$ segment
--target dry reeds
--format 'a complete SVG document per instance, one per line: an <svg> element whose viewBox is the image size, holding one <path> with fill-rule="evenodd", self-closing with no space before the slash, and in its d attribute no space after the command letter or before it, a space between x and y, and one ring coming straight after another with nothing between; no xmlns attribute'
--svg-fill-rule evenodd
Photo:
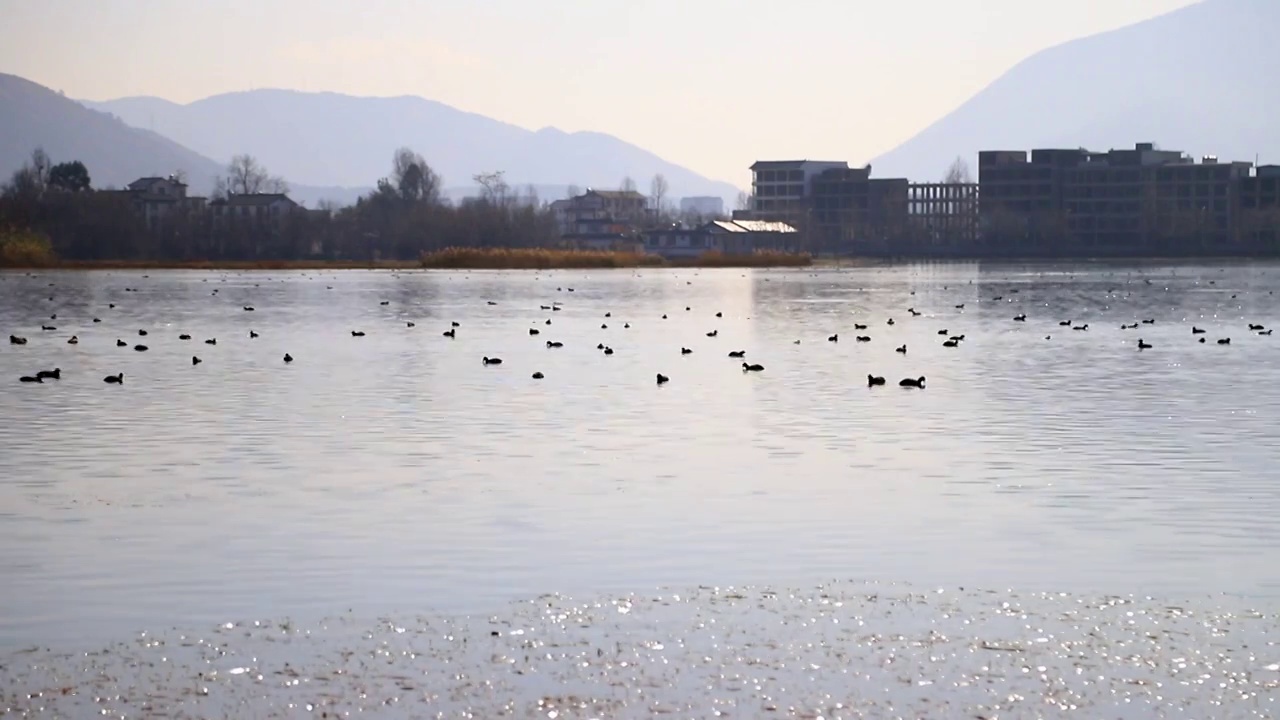
<svg viewBox="0 0 1280 720"><path fill-rule="evenodd" d="M814 261L809 253L795 253L776 250L759 250L749 254L726 254L719 251L709 251L687 261L676 261L676 264L700 267L754 267L758 268L773 267L809 267Z"/></svg>
<svg viewBox="0 0 1280 720"><path fill-rule="evenodd" d="M640 252L624 251L533 248L484 248L455 247L422 254L421 267L436 269L594 269L677 266L691 267L801 267L813 264L810 254L765 250L749 254L729 255L714 251L686 259L667 260L657 255Z"/></svg>
<svg viewBox="0 0 1280 720"><path fill-rule="evenodd" d="M0 229L0 267L47 267L56 264L56 258L49 238L32 230Z"/></svg>
<svg viewBox="0 0 1280 720"><path fill-rule="evenodd" d="M426 253L421 256L421 267L435 269L597 269L647 267L660 266L664 264L660 257L643 253L624 251L535 248L495 248L452 247Z"/></svg>
<svg viewBox="0 0 1280 720"><path fill-rule="evenodd" d="M414 261L304 260L111 260L61 261L54 263L58 268L86 270L158 270L163 269L186 270L220 270L239 271L268 270L278 271L295 270L332 270L355 269L404 270L417 268L421 265Z"/></svg>

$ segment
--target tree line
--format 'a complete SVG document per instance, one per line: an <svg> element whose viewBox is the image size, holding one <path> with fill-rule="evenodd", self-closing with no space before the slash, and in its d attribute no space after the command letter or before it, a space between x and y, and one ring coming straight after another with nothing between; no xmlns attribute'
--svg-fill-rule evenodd
<svg viewBox="0 0 1280 720"><path fill-rule="evenodd" d="M453 246L494 247L530 247L555 245L559 239L558 225L549 208L527 193L512 192L501 171L474 176L482 196L454 204L442 195L443 180L420 155L404 147L393 154L389 175L377 181L375 188L351 206L338 208L329 202L310 210L299 208L280 216L219 214L198 203L172 203L162 217L147 220L128 192L93 188L89 168L77 160L54 164L43 150L34 151L30 160L0 187L0 243L5 239L43 237L58 259L82 261L105 260L289 260L307 258L342 260L412 260L427 252ZM289 187L249 155L236 156L214 183L213 201L262 193L286 193Z"/></svg>

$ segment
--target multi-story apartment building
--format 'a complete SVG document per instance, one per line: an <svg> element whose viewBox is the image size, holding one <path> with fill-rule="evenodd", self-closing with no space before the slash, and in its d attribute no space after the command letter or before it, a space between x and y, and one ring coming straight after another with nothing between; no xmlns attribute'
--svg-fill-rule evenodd
<svg viewBox="0 0 1280 720"><path fill-rule="evenodd" d="M803 222L812 206L812 183L817 176L828 170L849 169L846 161L826 161L798 160L794 161L758 161L750 167L753 175L752 190L752 204L749 215L752 219Z"/></svg>
<svg viewBox="0 0 1280 720"><path fill-rule="evenodd" d="M1259 250L1280 251L1280 166L1274 165L1257 166L1253 175L1239 179L1239 211L1238 220L1240 241L1249 247Z"/></svg>
<svg viewBox="0 0 1280 720"><path fill-rule="evenodd" d="M827 168L812 179L809 205L811 226L813 230L815 251L837 253L882 252L904 233L907 226L908 180L871 178L871 167L853 168L846 167Z"/></svg>
<svg viewBox="0 0 1280 720"><path fill-rule="evenodd" d="M979 223L985 247L992 251L1039 253L1062 251L1112 253L1178 251L1200 248L1230 249L1241 242L1238 219L1241 183L1250 176L1251 163L1221 161L1208 155L1199 162L1179 151L1160 150L1150 143L1140 143L1131 148L1097 152L1082 150L1043 149L1026 152L990 151L979 154Z"/></svg>
<svg viewBox="0 0 1280 720"><path fill-rule="evenodd" d="M942 182L938 183L911 183L907 186L906 209L911 250L946 254L964 253L976 247L979 236L979 189L977 183L959 182Z"/></svg>

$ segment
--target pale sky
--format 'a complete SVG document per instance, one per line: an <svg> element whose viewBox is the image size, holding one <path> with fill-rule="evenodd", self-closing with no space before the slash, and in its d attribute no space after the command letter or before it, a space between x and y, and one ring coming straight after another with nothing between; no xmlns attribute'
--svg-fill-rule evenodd
<svg viewBox="0 0 1280 720"><path fill-rule="evenodd" d="M184 103L223 92L257 88L284 88L375 96L418 95L534 130L545 126L610 133L709 176L746 185L749 163L758 158L819 158L864 163L923 129L1031 53L1067 40L1122 26L1191 4L1189 0L272 0L0 0L0 72L14 73L77 98L96 100L147 94Z"/></svg>

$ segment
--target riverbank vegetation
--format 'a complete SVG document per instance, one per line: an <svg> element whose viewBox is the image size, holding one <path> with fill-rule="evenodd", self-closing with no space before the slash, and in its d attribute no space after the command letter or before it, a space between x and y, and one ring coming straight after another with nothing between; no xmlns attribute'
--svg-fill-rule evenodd
<svg viewBox="0 0 1280 720"><path fill-rule="evenodd" d="M684 259L668 260L653 254L629 251L548 249L544 248L470 248L458 247L422 254L421 267L437 269L589 269L659 267L798 267L811 265L812 259L808 254L764 251L746 255L728 255L712 252Z"/></svg>
<svg viewBox="0 0 1280 720"><path fill-rule="evenodd" d="M617 250L573 249L561 240L560 225L550 208L530 188L520 193L507 185L501 171L472 178L481 189L480 196L454 204L441 196L442 181L421 156L403 148L393 156L389 175L352 206L308 209L294 205L282 192L288 188L250 156L235 157L223 177L215 179L213 198L187 197L182 177L149 178L126 190L94 190L88 168L78 162L55 164L40 150L0 190L0 228L5 228L0 263L10 267L126 268L257 269L412 268L467 269L627 268L667 266L738 267L802 266L811 263L808 254L767 252L736 256L713 253L671 262L623 242Z"/></svg>
<svg viewBox="0 0 1280 720"><path fill-rule="evenodd" d="M32 230L11 228L0 228L0 267L47 267L56 264L56 257L53 252L51 243L47 237Z"/></svg>

